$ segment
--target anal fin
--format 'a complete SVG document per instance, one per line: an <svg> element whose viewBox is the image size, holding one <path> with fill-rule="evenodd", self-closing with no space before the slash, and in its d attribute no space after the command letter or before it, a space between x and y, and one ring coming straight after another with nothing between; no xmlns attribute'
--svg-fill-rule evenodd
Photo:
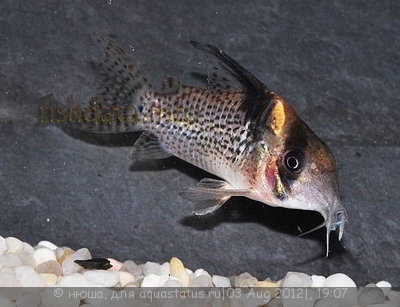
<svg viewBox="0 0 400 307"><path fill-rule="evenodd" d="M181 192L180 195L186 199L194 202L195 203L193 211L194 215L203 215L214 212L222 206L230 197L235 196L244 196L250 192L250 190L237 189L233 188L230 184L225 181L207 178L203 178L199 183L197 187L190 187Z"/></svg>
<svg viewBox="0 0 400 307"><path fill-rule="evenodd" d="M148 132L143 132L137 140L134 145L130 153L130 158L137 161L142 160L159 159L163 159L173 155L169 151L164 148L163 144L160 142L156 136Z"/></svg>

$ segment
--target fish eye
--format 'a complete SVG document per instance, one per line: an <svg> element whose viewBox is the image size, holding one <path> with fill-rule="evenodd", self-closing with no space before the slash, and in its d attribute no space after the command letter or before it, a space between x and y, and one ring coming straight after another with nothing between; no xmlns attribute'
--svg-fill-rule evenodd
<svg viewBox="0 0 400 307"><path fill-rule="evenodd" d="M303 166L304 156L301 151L293 150L286 153L286 154L284 158L284 165L287 170L292 173L298 173L302 170Z"/></svg>

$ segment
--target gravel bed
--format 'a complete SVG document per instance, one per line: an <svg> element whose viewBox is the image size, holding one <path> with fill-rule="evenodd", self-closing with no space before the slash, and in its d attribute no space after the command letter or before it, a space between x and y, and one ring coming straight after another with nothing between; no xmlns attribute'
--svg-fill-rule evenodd
<svg viewBox="0 0 400 307"><path fill-rule="evenodd" d="M170 287L174 288L207 287L242 289L249 291L266 289L275 294L269 298L269 302L263 301L224 303L223 306L319 306L368 306L383 307L400 306L400 292L393 290L391 284L387 281L380 281L363 286L357 286L350 277L342 273L337 273L327 277L296 272L288 272L280 281L273 281L269 279L258 280L249 273L243 273L237 276L228 276L213 275L201 268L194 270L184 267L183 262L174 256L170 261L161 264L149 261L143 264L137 264L131 260L120 262L114 259L93 259L89 249L83 248L75 251L67 247L58 247L49 241L41 241L34 247L27 243L13 237L4 238L0 236L0 288L7 287L24 287L24 291L6 295L4 291L0 291L0 306L40 306L49 307L58 305L44 294L47 287L102 287L118 291L124 289L143 288L147 287L158 288ZM347 293L346 302L327 297L323 298L319 296L299 305L298 300L294 301L284 295L283 289L292 287L306 287L315 292L318 288L333 287L347 287L355 290ZM69 303L68 306L105 306L101 301L90 298L85 298ZM28 291L25 287L35 287L41 290L33 291ZM274 297L276 293L281 293L280 297ZM102 266L102 269L93 269L97 266Z"/></svg>

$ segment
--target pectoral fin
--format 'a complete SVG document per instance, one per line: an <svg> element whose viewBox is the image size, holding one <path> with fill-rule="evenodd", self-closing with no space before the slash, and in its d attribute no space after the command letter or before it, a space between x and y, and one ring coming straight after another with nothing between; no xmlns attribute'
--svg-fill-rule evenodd
<svg viewBox="0 0 400 307"><path fill-rule="evenodd" d="M194 215L203 215L214 212L224 204L230 197L235 196L246 196L251 190L237 189L233 188L230 184L225 181L207 178L203 178L199 183L197 187L191 187L186 189L179 194L183 197L195 203L193 211Z"/></svg>

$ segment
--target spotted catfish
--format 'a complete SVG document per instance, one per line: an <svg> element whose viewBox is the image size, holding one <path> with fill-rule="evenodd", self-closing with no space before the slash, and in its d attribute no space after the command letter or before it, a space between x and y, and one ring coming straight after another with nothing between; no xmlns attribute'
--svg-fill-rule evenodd
<svg viewBox="0 0 400 307"><path fill-rule="evenodd" d="M155 92L123 50L107 36L100 34L96 37L102 46L99 93L90 104L101 111L100 116L114 109L123 110L123 116L113 114L106 122L93 121L85 127L92 131L114 132L131 131L144 131L133 146L131 155L133 159L158 159L175 156L217 176L220 180L205 178L195 187L191 187L180 193L183 197L194 202L194 214L201 215L213 212L234 196L244 196L271 206L318 211L324 217L324 223L312 230L326 226L327 256L329 252L329 237L331 231L339 230L339 241L343 235L346 212L339 200L337 170L334 157L329 149L300 118L284 98L269 89L253 75L224 52L214 46L191 42L193 46L218 63L208 76L209 87L205 89L183 85L173 79L166 80L162 91Z"/></svg>

